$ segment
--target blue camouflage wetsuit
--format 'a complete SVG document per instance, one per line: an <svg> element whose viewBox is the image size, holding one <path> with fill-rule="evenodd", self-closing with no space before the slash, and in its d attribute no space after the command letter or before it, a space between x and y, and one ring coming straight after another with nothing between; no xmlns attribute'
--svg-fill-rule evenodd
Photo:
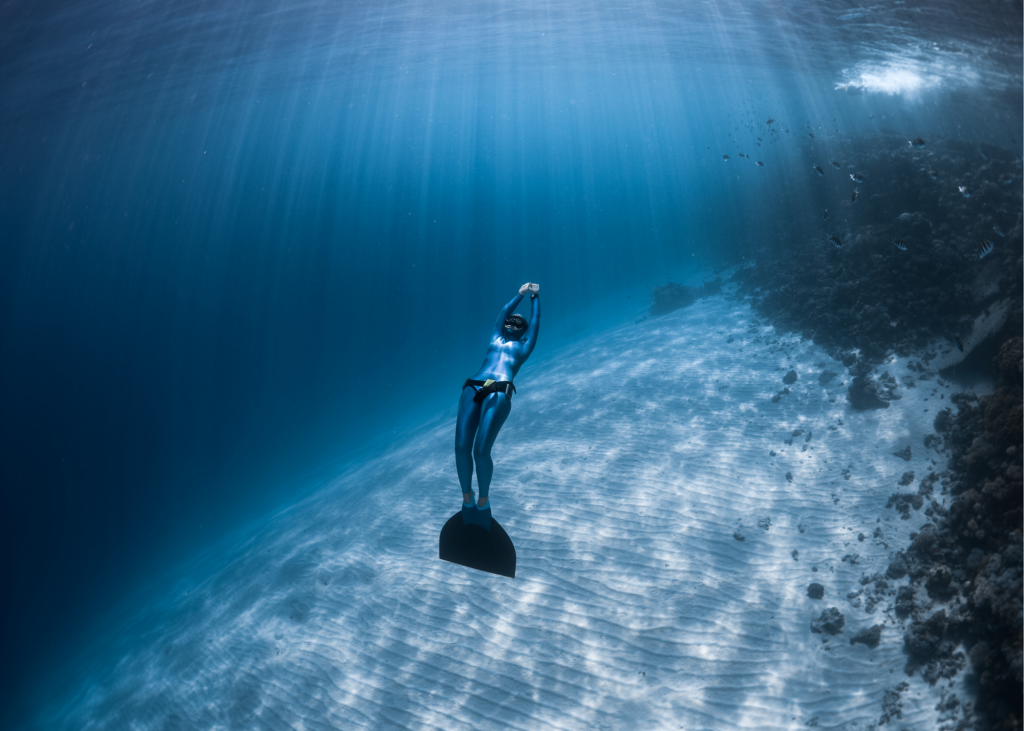
<svg viewBox="0 0 1024 731"><path fill-rule="evenodd" d="M527 326L523 318L512 314L525 295L519 293L502 310L495 324L486 356L481 367L475 375L465 383L459 405L456 428L455 453L458 476L463 493L470 495L468 503L463 503L464 522L475 523L490 529L489 487L493 473L493 463L490 453L495 440L511 409L512 381L535 347L538 332L540 310L538 293L531 293L532 307L531 318ZM481 502L487 507L477 508L472 498L472 477L475 462Z"/></svg>

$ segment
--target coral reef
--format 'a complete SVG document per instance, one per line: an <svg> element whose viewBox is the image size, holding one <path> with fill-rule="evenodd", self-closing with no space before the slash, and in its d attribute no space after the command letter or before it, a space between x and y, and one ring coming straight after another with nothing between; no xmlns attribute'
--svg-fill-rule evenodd
<svg viewBox="0 0 1024 731"><path fill-rule="evenodd" d="M879 363L889 352L906 353L926 347L931 337L962 334L968 347L972 344L967 335L975 318L1006 297L1019 306L1021 299L1021 186L1000 185L996 181L1019 178L1012 152L986 147L987 159L979 158L977 147L955 140L935 140L922 150L908 147L905 140L850 140L851 156L864 174L861 201L837 214L834 231L830 222L805 227L787 245L775 245L758 258L756 265L739 271L735 277L759 314L771 318L778 328L801 332L838 357L855 349L870 363ZM822 203L838 210L838 201L828 200L849 186L836 184L822 194ZM978 257L978 245L988 239L996 246L983 260ZM950 180L965 182L973 194L965 199ZM837 233L845 245L837 249L825 240L828 233ZM935 168L943 175L933 181L925 171ZM893 240L906 241L906 252L894 247ZM993 233L994 224L1006 230L1005 238ZM870 408L885 408L869 397Z"/></svg>
<svg viewBox="0 0 1024 731"><path fill-rule="evenodd" d="M1022 490L1024 350L1019 335L1003 343L993 363L998 386L994 394L980 399L963 396L955 400L960 413L941 412L934 422L950 454L950 475L943 489L954 496L947 511L937 510L938 520L915 535L912 544L895 559L889 570L895 575L910 574L912 586L900 588L896 608L897 614L914 618L903 639L909 656L908 672L921 671L930 682L956 674L968 661L955 648L961 642L968 650L970 666L977 677L978 697L973 724L980 729L1021 729L1022 673ZM919 593L947 606L926 616L925 603L914 600Z"/></svg>

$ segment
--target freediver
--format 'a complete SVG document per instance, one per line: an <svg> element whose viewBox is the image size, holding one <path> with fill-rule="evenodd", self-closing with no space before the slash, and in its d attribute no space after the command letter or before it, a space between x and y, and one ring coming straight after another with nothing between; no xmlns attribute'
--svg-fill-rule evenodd
<svg viewBox="0 0 1024 731"><path fill-rule="evenodd" d="M539 325L539 284L525 283L518 293L501 311L494 327L484 361L478 372L464 382L458 410L455 440L455 456L458 475L463 494L463 524L475 524L491 530L491 508L489 502L489 488L493 473L491 450L499 431L510 413L512 394L516 392L512 381L535 347ZM521 315L512 314L526 293L530 294L532 309L529 324ZM474 501L471 481L475 462L480 502Z"/></svg>

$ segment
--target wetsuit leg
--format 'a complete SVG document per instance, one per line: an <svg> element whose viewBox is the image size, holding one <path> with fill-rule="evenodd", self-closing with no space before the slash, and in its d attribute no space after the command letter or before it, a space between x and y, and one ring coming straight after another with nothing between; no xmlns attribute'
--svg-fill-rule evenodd
<svg viewBox="0 0 1024 731"><path fill-rule="evenodd" d="M480 492L479 501L489 496L489 487L493 473L493 461L490 456L491 450L499 431L510 413L511 406L510 401L504 393L498 392L490 395L484 400L482 411L473 450L473 456L476 466L477 480Z"/></svg>
<svg viewBox="0 0 1024 731"><path fill-rule="evenodd" d="M458 477L463 493L469 493L472 489L473 461L473 445L480 421L482 408L481 404L474 403L475 390L468 387L463 389L459 404L456 427L455 454Z"/></svg>

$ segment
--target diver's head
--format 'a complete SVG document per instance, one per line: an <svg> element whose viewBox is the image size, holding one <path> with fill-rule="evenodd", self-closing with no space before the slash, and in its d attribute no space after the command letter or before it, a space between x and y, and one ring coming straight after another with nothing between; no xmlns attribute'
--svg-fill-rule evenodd
<svg viewBox="0 0 1024 731"><path fill-rule="evenodd" d="M518 314L514 314L507 317L504 322L503 334L506 339L513 340L517 340L525 333L527 326L527 322L524 317Z"/></svg>

